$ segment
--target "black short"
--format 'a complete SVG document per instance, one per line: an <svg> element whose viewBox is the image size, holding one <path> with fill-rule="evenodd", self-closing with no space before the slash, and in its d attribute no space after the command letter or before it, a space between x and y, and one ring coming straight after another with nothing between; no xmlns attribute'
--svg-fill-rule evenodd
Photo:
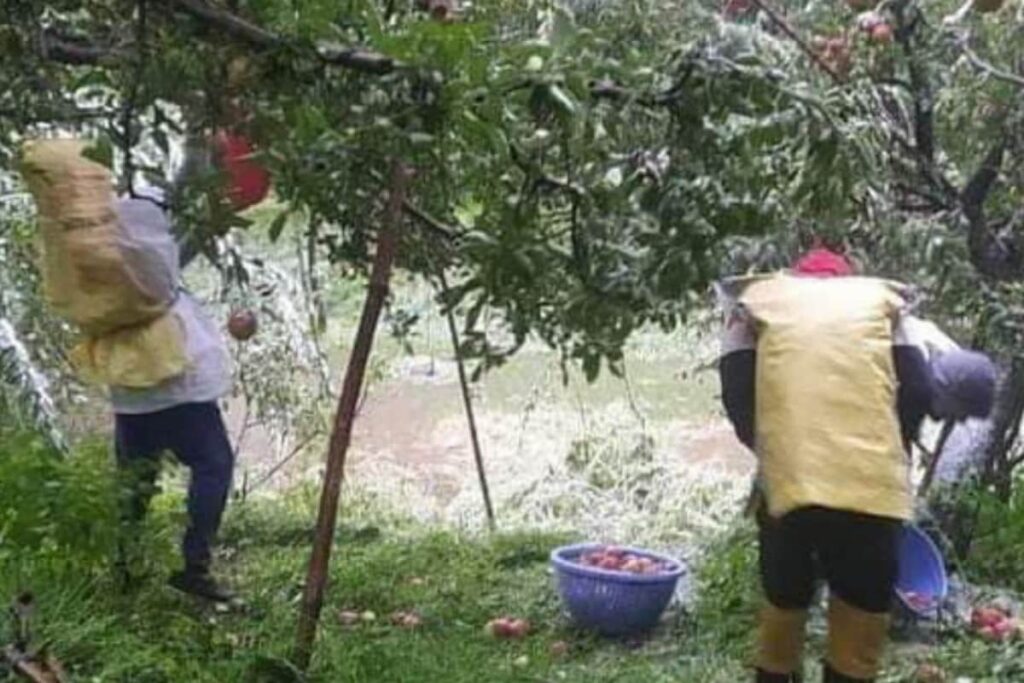
<svg viewBox="0 0 1024 683"><path fill-rule="evenodd" d="M780 518L771 518L762 510L758 517L760 529L760 573L766 596L774 606L784 609L804 609L810 606L819 576L824 579L830 591L851 605L866 612L881 613L890 610L898 568L897 545L902 522L894 519L819 507L807 507L792 511Z"/></svg>

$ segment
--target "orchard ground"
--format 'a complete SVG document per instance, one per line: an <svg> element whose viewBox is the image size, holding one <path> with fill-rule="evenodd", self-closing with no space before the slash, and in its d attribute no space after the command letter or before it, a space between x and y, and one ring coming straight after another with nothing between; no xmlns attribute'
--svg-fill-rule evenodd
<svg viewBox="0 0 1024 683"><path fill-rule="evenodd" d="M419 313L413 335L397 341L382 324L350 454L337 549L311 680L329 682L510 681L685 681L722 683L746 680L759 598L753 528L739 515L754 464L719 414L712 334L697 325L671 334L648 330L631 341L622 378L606 373L592 385L571 368L565 381L556 355L534 344L474 386L475 408L498 521L498 533L488 534L446 326L423 283L399 281L394 304ZM222 612L176 595L162 583L176 561L176 541L183 523L182 470L170 470L147 527L144 582L128 595L120 594L107 571L80 571L73 561L42 554L3 564L0 586L8 595L28 585L38 596L38 629L79 680L101 682L284 681L311 538L325 441L321 432L308 441L279 432L290 416L271 409L305 400L327 419L334 408L330 397L261 395L260 372L289 372L301 359L281 351L289 320L262 315L260 333L249 343L235 346L243 390L229 402L232 431L239 448L238 490L228 515L218 566L246 599L243 607ZM562 611L546 561L553 546L582 539L645 545L683 558L691 567L660 627L642 639L609 642L572 629ZM882 681L909 681L921 661L976 682L1020 680L1024 652L1017 644L989 644L954 631L932 645L897 644ZM324 290L332 325L322 333L331 383L337 385L361 299L361 287L336 278ZM483 632L486 621L504 614L531 620L530 637L516 642L496 641ZM824 642L821 615L814 622L806 664L813 681ZM422 619L417 629L393 626L388 615L412 611ZM210 308L225 319L234 302L210 299ZM341 615L352 611L367 616L350 625ZM103 416L95 413L85 422L102 428ZM198 291L212 293L199 270ZM85 458L69 467L93 466Z"/></svg>
<svg viewBox="0 0 1024 683"><path fill-rule="evenodd" d="M414 356L407 356L384 336L377 360L385 359L368 391L355 437L330 588L310 680L328 682L631 681L731 683L747 679L758 595L753 528L739 514L752 464L717 413L715 374L693 371L713 356L713 348L698 332L642 335L631 347L625 380L607 376L591 387L574 377L564 385L556 358L534 348L490 376L476 390L484 452L497 505L499 533L487 534L450 353L428 319ZM182 525L181 471L171 470L147 527L146 578L132 593L122 595L106 572L79 572L73 565L30 556L16 565L5 562L0 587L7 595L27 585L37 594L39 634L69 666L76 680L101 682L292 681L284 662L290 651L316 508L319 443L281 469L283 474L231 505L217 564L245 598L245 606L221 611L177 595L162 583L176 560L177 537ZM585 539L640 543L686 558L692 570L658 630L642 639L605 641L572 628L562 612L546 559L557 544ZM909 681L921 661L977 682L1017 680L1022 650L954 634L936 646L898 645L882 681ZM483 631L487 621L502 614L529 619L533 630L523 641L497 641ZM272 463L257 428L240 450L240 471L264 472ZM815 677L823 643L819 617L810 642L807 671ZM397 610L419 614L422 623L412 630L391 624L390 615ZM342 612L366 614L353 625L343 619Z"/></svg>

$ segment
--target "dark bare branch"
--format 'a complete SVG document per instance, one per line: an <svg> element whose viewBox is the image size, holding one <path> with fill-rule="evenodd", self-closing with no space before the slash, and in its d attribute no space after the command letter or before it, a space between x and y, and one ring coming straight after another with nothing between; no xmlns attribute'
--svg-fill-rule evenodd
<svg viewBox="0 0 1024 683"><path fill-rule="evenodd" d="M201 21L203 26L211 30L218 40L225 36L261 51L288 49L300 51L309 49L222 8L213 5L205 0L168 0L164 7ZM41 45L43 56L54 61L72 65L87 65L119 60L125 54L122 49L60 35L51 31L44 34ZM387 74L403 67L400 62L384 54L361 48L328 43L317 45L310 56L326 64L375 75Z"/></svg>
<svg viewBox="0 0 1024 683"><path fill-rule="evenodd" d="M287 44L282 38L274 33L256 25L226 10L211 5L204 0L170 0L170 4L183 12L228 35L235 39L249 44L254 47L265 49L274 49L283 47Z"/></svg>
<svg viewBox="0 0 1024 683"><path fill-rule="evenodd" d="M320 45L318 49L318 55L326 64L338 66L365 73L380 75L392 72L404 66L399 62L388 56L369 50L338 45Z"/></svg>
<svg viewBox="0 0 1024 683"><path fill-rule="evenodd" d="M981 213L983 205L998 177L1007 148L1007 143L1005 139L1000 139L988 153L961 193L961 203L968 218Z"/></svg>
<svg viewBox="0 0 1024 683"><path fill-rule="evenodd" d="M989 151L961 194L961 206L968 224L968 243L972 262L981 274L993 280L1006 281L1024 279L1024 251L1019 240L1002 236L994 230L985 216L984 205L996 183L1007 151L1007 140L1001 139Z"/></svg>
<svg viewBox="0 0 1024 683"><path fill-rule="evenodd" d="M827 73L838 84L844 81L843 77L831 66L824 61L813 49L779 13L767 4L765 0L752 0L753 4L767 15L772 22L781 29L784 34L796 43L801 50L818 66Z"/></svg>
<svg viewBox="0 0 1024 683"><path fill-rule="evenodd" d="M457 230L445 224L408 200L403 200L403 211L416 219L426 228L433 233L443 238L447 243L457 238Z"/></svg>
<svg viewBox="0 0 1024 683"><path fill-rule="evenodd" d="M914 111L914 136L916 148L923 164L933 165L935 159L934 98L933 90L927 67L923 62L914 45L914 38L923 21L921 13L917 8L898 3L894 8L896 25L895 36L903 51L907 61Z"/></svg>
<svg viewBox="0 0 1024 683"><path fill-rule="evenodd" d="M173 4L182 11L226 33L230 36L255 48L267 50L296 47L283 37L278 35L225 10L212 6L204 0L172 0ZM361 48L330 43L317 46L316 53L317 57L328 64L366 73L377 74L388 74L400 67L399 63L389 56Z"/></svg>
<svg viewBox="0 0 1024 683"><path fill-rule="evenodd" d="M1000 69L980 57L969 45L969 37L965 35L955 41L957 45L971 64L977 70L988 75L994 79L1020 87L1024 89L1024 77Z"/></svg>
<svg viewBox="0 0 1024 683"><path fill-rule="evenodd" d="M42 33L39 43L41 55L46 59L70 65L93 65L120 60L125 54L120 48L91 44L79 39L63 35L53 30L47 30Z"/></svg>

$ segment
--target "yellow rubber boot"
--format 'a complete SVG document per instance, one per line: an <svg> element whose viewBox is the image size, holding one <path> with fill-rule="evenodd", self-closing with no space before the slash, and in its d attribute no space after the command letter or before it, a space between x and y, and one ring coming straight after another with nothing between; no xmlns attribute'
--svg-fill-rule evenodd
<svg viewBox="0 0 1024 683"><path fill-rule="evenodd" d="M830 598L828 621L829 630L828 635L827 664L836 673L845 678L856 681L871 681L878 675L886 643L889 621L889 613L871 613L856 608L833 594Z"/></svg>
<svg viewBox="0 0 1024 683"><path fill-rule="evenodd" d="M806 610L786 610L767 604L762 610L760 619L757 667L762 672L781 676L798 675L802 667L802 656L804 644L806 623L808 614Z"/></svg>

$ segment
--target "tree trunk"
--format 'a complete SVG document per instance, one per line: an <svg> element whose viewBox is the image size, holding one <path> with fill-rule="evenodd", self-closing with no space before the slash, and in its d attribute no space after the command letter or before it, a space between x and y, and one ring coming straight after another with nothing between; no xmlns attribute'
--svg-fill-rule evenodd
<svg viewBox="0 0 1024 683"><path fill-rule="evenodd" d="M1019 463L1013 455L1018 442L1024 408L1024 358L1015 358L1001 386L992 415L992 429L987 450L983 483L992 487L1001 500L1008 502L1012 492L1013 472Z"/></svg>
<svg viewBox="0 0 1024 683"><path fill-rule="evenodd" d="M295 663L300 669L307 670L312 654L318 621L322 607L337 519L337 513L346 456L351 437L352 428L365 371L383 304L388 292L392 266L398 242L398 231L406 189L412 171L397 161L393 167L386 213L379 235L368 290L338 403L327 455L327 466L323 484L314 542L305 583L296 640Z"/></svg>

